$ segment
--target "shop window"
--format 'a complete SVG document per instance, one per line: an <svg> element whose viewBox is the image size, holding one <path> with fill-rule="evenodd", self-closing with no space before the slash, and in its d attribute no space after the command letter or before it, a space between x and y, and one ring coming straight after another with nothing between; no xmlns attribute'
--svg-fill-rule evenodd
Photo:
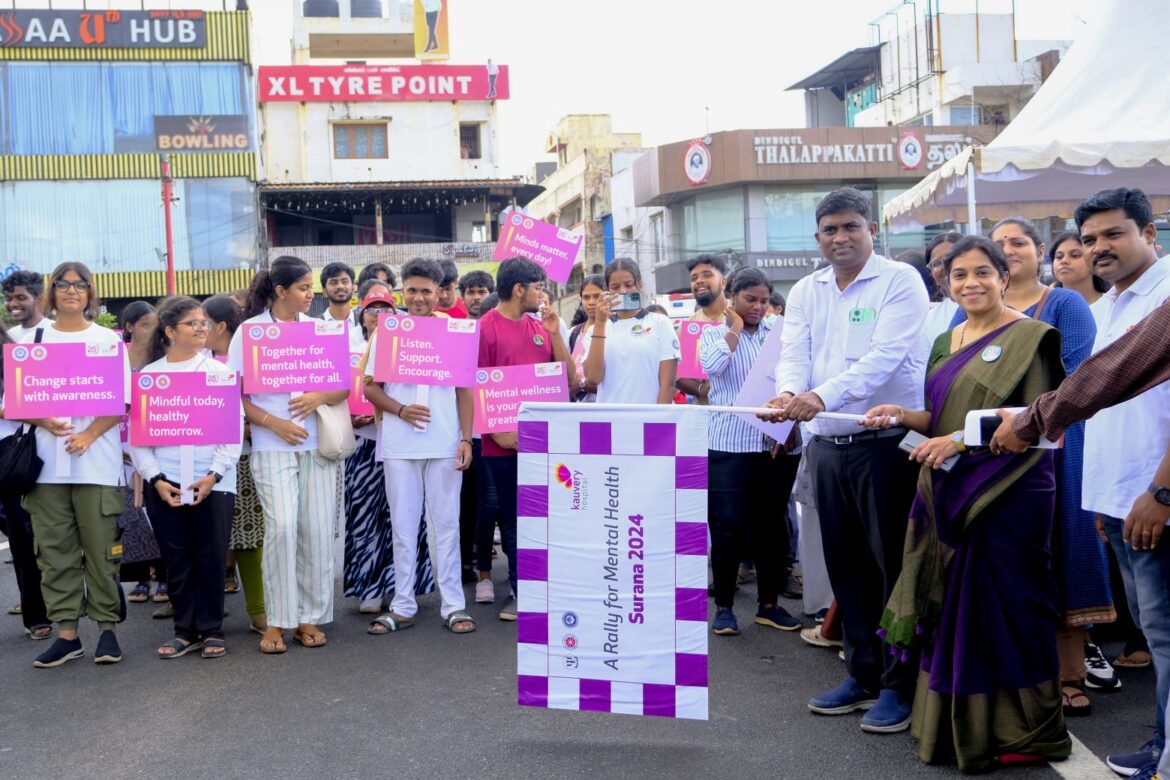
<svg viewBox="0 0 1170 780"><path fill-rule="evenodd" d="M387 129L385 124L333 124L334 138L334 159L371 159L388 157L387 140Z"/></svg>
<svg viewBox="0 0 1170 780"><path fill-rule="evenodd" d="M459 128L460 138L460 155L461 159L481 159L482 155L480 133L480 125L477 123L461 123Z"/></svg>

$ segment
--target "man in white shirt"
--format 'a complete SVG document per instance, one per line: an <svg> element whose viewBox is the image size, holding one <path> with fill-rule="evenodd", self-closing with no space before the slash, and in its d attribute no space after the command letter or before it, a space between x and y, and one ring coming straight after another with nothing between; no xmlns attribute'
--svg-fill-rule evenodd
<svg viewBox="0 0 1170 780"><path fill-rule="evenodd" d="M320 275L321 288L329 304L327 309L321 314L321 319L328 321L347 321L350 352L365 352L365 340L360 326L354 323L350 303L355 291L355 278L353 268L342 262L332 262L325 266Z"/></svg>
<svg viewBox="0 0 1170 780"><path fill-rule="evenodd" d="M777 369L777 397L767 404L780 410L771 419L807 421L812 440L808 448L828 574L842 620L848 677L838 688L810 699L809 709L828 716L869 709L861 724L863 730L882 734L908 728L917 668L913 657L903 661L887 652L876 632L886 603L900 573L906 525L919 468L897 449L905 428L863 433L857 423L817 419L821 411L863 414L877 404L890 403L913 409L922 409L926 357L918 334L928 313L928 296L917 272L872 252L877 225L869 220L870 198L853 188L843 188L827 194L816 209L817 239L829 265L796 283L787 302L781 359Z"/></svg>
<svg viewBox="0 0 1170 780"><path fill-rule="evenodd" d="M1147 491L1170 500L1170 486L1150 483L1170 442L1170 384L1162 384L1124 403L1099 411L1085 425L1083 509L1096 514L1098 527L1113 548L1121 568L1131 611L1145 634L1155 665L1157 702L1155 739L1134 753L1108 756L1108 763L1116 772L1128 775L1154 764L1164 745L1165 706L1170 692L1170 543L1165 536L1155 545L1148 545L1152 532L1145 530L1129 543L1124 538L1124 520L1134 505ZM1157 235L1150 202L1141 190L1122 188L1097 192L1078 207L1075 217L1093 272L1114 285L1091 308L1098 329L1092 352L1096 353L1110 345L1170 298L1170 260L1158 260L1155 247Z"/></svg>
<svg viewBox="0 0 1170 780"><path fill-rule="evenodd" d="M40 274L20 269L3 280L4 306L16 324L8 330L8 335L14 343L21 342L28 332L47 325L40 303L44 290L44 277Z"/></svg>
<svg viewBox="0 0 1170 780"><path fill-rule="evenodd" d="M390 610L373 621L367 633L382 635L414 626L418 605L411 584L415 580L420 519L425 512L436 583L441 597L440 616L454 634L468 633L476 629L476 621L466 612L461 580L459 534L460 491L463 473L472 462L472 397L470 388L417 385L397 382L369 383L365 390L368 400L382 412L382 441L394 443L384 453L384 470L387 496L391 514L396 587ZM416 258L404 266L402 293L408 315L433 317L444 272L436 261ZM365 372L368 377L376 376L376 337Z"/></svg>

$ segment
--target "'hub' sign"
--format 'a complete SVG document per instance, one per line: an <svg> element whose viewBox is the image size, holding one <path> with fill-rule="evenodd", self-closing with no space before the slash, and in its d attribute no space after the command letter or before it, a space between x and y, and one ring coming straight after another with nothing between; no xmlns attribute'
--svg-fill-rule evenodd
<svg viewBox="0 0 1170 780"><path fill-rule="evenodd" d="M206 23L203 11L116 11L9 10L0 12L0 48L202 48L206 46Z"/></svg>

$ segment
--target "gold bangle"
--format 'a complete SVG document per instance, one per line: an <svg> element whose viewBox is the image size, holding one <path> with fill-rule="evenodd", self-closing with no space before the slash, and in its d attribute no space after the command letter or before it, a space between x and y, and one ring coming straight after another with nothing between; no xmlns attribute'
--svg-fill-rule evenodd
<svg viewBox="0 0 1170 780"><path fill-rule="evenodd" d="M261 427L266 427L266 423L268 419L270 416L270 414L266 413L264 417L260 423L259 423Z"/></svg>

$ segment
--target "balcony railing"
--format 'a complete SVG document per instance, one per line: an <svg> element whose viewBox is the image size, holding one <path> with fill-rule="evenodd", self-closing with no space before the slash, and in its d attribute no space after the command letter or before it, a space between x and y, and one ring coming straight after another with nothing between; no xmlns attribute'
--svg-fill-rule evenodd
<svg viewBox="0 0 1170 780"><path fill-rule="evenodd" d="M344 262L356 268L375 263L383 263L398 268L414 257L423 257L433 259L451 259L460 264L490 262L494 244L490 242L447 242L443 243L424 243L342 246L333 245L295 246L269 247L268 252L269 262L283 255L291 255L304 259L311 267L322 267L331 262Z"/></svg>

